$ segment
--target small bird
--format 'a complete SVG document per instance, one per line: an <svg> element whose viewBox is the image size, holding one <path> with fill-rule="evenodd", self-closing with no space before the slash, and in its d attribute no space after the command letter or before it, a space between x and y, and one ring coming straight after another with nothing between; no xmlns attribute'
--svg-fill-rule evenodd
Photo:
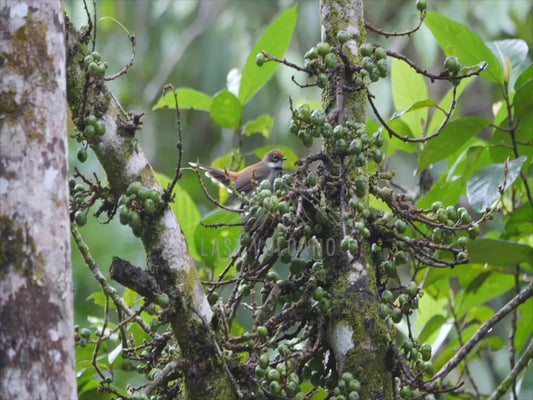
<svg viewBox="0 0 533 400"><path fill-rule="evenodd" d="M271 181L282 175L282 167L286 158L281 150L273 150L266 154L263 160L249 166L238 172L215 168L197 163L188 163L193 167L206 171L205 174L214 182L222 186L232 193L232 185L241 195L245 195L252 191L261 181L267 179Z"/></svg>

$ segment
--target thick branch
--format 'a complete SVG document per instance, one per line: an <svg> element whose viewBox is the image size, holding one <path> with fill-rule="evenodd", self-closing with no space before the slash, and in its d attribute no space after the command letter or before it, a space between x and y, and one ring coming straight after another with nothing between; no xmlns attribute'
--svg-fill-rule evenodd
<svg viewBox="0 0 533 400"><path fill-rule="evenodd" d="M153 300L155 295L161 291L157 282L153 275L148 271L134 265L129 262L118 257L114 257L110 269L110 277L121 284L131 289L150 300Z"/></svg>

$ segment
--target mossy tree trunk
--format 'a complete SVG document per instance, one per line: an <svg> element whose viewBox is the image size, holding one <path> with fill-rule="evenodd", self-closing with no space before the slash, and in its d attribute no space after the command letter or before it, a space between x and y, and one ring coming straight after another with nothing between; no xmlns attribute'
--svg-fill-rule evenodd
<svg viewBox="0 0 533 400"><path fill-rule="evenodd" d="M68 203L68 152L64 25L63 5L61 1L28 0L16 2L2 2L0 17L0 158L0 399L73 399L77 397L70 237Z"/></svg>
<svg viewBox="0 0 533 400"><path fill-rule="evenodd" d="M174 362L179 363L179 370L184 376L183 398L198 399L232 399L236 397L236 391L224 369L225 363L215 341L211 325L213 314L204 291L182 230L171 207L167 206L148 222L144 222L140 236L147 255L147 268L140 271L139 278L149 277L157 283L147 291L143 289L144 281L131 279L119 282L146 296L149 302L156 301L159 295L167 295L171 303L165 310L165 322L169 322L179 347L179 355ZM90 52L91 33L86 27L79 31L67 20L67 84L68 104L72 113L72 120L79 130L83 130L86 117L92 114L105 123L106 135L89 139L89 144L95 151L106 174L110 189L109 203L115 204L131 183L137 182L146 188L154 189L162 194L163 190L136 137L136 131L142 128L141 116L125 112L112 95L102 78L90 77L84 65L84 59ZM115 279L128 274L127 270L118 271L129 264L118 262L112 265L111 276ZM98 144L105 145L105 152L98 151Z"/></svg>
<svg viewBox="0 0 533 400"><path fill-rule="evenodd" d="M346 252L341 251L340 243L345 233L337 223L331 227L330 237L334 238L336 245L324 250L324 263L330 274L329 284L332 301L332 306L328 328L328 341L334 353L339 376L344 372L350 372L361 382L361 399L392 399L393 378L390 357L390 344L385 323L378 315L378 296L375 267L372 262L369 243L361 243L361 256L351 260ZM363 16L363 0L321 0L322 40L334 46L338 45L337 34L340 30L347 32L355 37L342 46L346 58L344 64L360 59L358 47L366 38ZM340 70L336 82L323 94L323 106L327 112L336 116L335 123L342 124L349 120L366 124L366 94L362 91L347 92L343 88L349 78L345 70ZM336 175L353 178L358 173L356 165L338 156L333 138L325 143L324 150L336 163ZM327 205L329 209L337 211L341 214L349 199L346 186L330 190L327 196ZM368 198L364 199L368 206Z"/></svg>

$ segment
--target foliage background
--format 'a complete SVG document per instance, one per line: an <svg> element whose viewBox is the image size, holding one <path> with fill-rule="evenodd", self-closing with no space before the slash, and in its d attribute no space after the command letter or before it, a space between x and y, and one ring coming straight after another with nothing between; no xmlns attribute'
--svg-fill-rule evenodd
<svg viewBox="0 0 533 400"><path fill-rule="evenodd" d="M228 74L234 67L241 70L254 43L275 16L295 4L299 5L298 23L287 59L302 64L304 52L320 40L319 6L317 1L230 1L222 0L200 1L123 1L103 0L96 3L98 17L114 17L136 36L136 62L127 74L109 85L126 110L147 114L143 117L144 129L138 133L142 145L156 171L172 176L177 158L176 144L177 136L175 112L167 109L152 111L152 107L159 98L166 83L171 83L176 87L190 87L211 95L225 88ZM533 2L526 0L511 0L443 1L429 1L429 8L467 26L487 41L520 37L533 49ZM301 100L320 102L320 95L317 89L300 90L291 81L291 75L303 84L305 77L281 67L274 77L245 107L244 121L268 112L275 119L270 139L257 134L244 140L244 150L249 151L264 145L281 145L289 147L302 156L316 149L307 149L288 130L290 117L289 96L297 105ZM237 145L237 136L230 130L221 129L213 123L208 114L197 111L183 111L184 162L199 160L207 163L227 153ZM144 252L139 240L133 236L130 229L112 221L110 229L90 218L88 224L81 229L97 261L105 271L114 254L139 265L144 265ZM418 21L414 1L380 0L365 2L366 18L374 25L392 31L409 29ZM110 19L98 21L96 48L109 64L109 75L119 70L129 61L131 53L128 37L117 23ZM429 30L424 27L411 38L388 39L387 47L405 54L429 70L440 70L444 56ZM76 321L83 326L88 316L100 314L102 309L86 298L98 288L77 253L73 250L76 304ZM492 101L497 95L496 88L478 78L458 104L460 114L492 117ZM479 362L473 370L482 391L487 392L504 377L508 366L508 353L503 349L492 354L493 367ZM397 172L396 181L412 193L416 192L419 177L415 174L416 160L413 155L397 152L388 163ZM204 197L193 171L186 171L180 185L191 195L204 215L214 208ZM393 111L390 80L382 80L373 87L382 115L390 115ZM67 13L77 26L85 25L87 16L81 0L66 1ZM91 157L80 169L89 174L99 169L96 159ZM438 97L444 93L446 87L436 84L430 86L430 97ZM433 166L432 173L436 178L447 169L446 161ZM533 393L533 375L530 371L524 385ZM502 229L497 220L486 227L488 231ZM493 308L504 305L506 298L494 300ZM71 161L76 160L76 146L72 146ZM527 65L531 65L531 53Z"/></svg>

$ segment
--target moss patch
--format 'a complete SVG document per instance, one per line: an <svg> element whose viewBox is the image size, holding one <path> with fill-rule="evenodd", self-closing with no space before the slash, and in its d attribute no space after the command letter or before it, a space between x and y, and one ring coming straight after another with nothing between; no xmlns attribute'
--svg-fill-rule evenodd
<svg viewBox="0 0 533 400"><path fill-rule="evenodd" d="M8 70L22 76L26 79L43 86L48 90L54 90L57 86L55 79L55 69L53 63L53 59L48 53L48 48L46 40L47 30L47 26L41 22L34 21L31 11L26 19L27 23L20 28L13 36L11 42L11 53L4 52L2 55L6 62Z"/></svg>
<svg viewBox="0 0 533 400"><path fill-rule="evenodd" d="M6 215L0 215L0 279L3 279L10 267L14 267L20 274L31 277L33 281L37 283L41 281L43 276L45 261L42 253L37 253L34 239L30 234L27 224L23 227L16 227L13 219Z"/></svg>

